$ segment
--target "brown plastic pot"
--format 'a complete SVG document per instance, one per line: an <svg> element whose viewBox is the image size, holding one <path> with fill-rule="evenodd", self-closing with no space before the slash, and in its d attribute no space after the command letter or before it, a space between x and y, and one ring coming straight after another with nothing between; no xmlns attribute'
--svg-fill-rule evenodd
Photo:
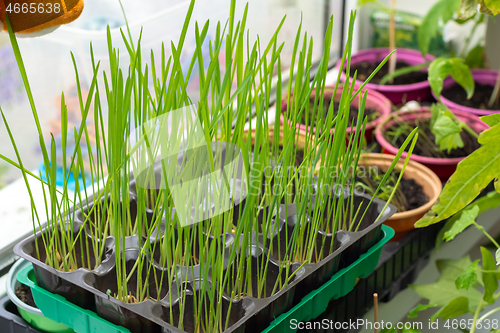
<svg viewBox="0 0 500 333"><path fill-rule="evenodd" d="M384 223L395 230L395 235L391 240L391 242L397 241L409 232L414 229L414 224L429 211L440 195L442 188L442 184L439 178L432 170L417 162L410 160L405 170L404 174L405 178L413 178L418 184L422 186L423 192L429 197L429 201L424 205L416 209L404 212L397 212ZM371 154L362 154L360 159L358 165L368 167L372 166L377 167L383 170L387 170L393 161L394 156L383 154ZM396 165L396 170L401 170L404 164L404 159L400 159Z"/></svg>

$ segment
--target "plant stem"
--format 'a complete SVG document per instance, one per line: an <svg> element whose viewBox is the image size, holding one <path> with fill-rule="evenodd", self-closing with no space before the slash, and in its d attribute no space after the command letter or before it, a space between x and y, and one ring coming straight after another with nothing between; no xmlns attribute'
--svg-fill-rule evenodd
<svg viewBox="0 0 500 333"><path fill-rule="evenodd" d="M478 319L479 314L481 309L484 304L484 299L483 301L482 297L479 303L477 308L476 309L473 320L474 325L471 330L470 333L474 333L476 328L476 324Z"/></svg>
<svg viewBox="0 0 500 333"><path fill-rule="evenodd" d="M463 130L464 129L475 138L478 139L479 137L479 135L464 122L460 121L459 120L460 126Z"/></svg>
<svg viewBox="0 0 500 333"><path fill-rule="evenodd" d="M490 98L488 105L489 108L493 107L494 104L498 103L500 94L499 95L500 87L500 68L499 71L497 74L497 78L494 89Z"/></svg>
<svg viewBox="0 0 500 333"><path fill-rule="evenodd" d="M483 226L480 225L475 222L472 223L476 226L477 230L478 229L485 234L496 247L497 249L500 248L500 246L486 231Z"/></svg>
<svg viewBox="0 0 500 333"><path fill-rule="evenodd" d="M499 307L497 308L496 308L490 311L485 314L480 318L479 319L478 321L481 322L488 317L493 314L499 311L500 311L500 307Z"/></svg>
<svg viewBox="0 0 500 333"><path fill-rule="evenodd" d="M389 36L389 47L390 51L396 50L395 33L395 20L396 4L396 0L392 0L391 3L391 13L390 17ZM394 53L389 60L389 75L393 74L396 68L397 54L395 51ZM393 83L393 78L391 77L388 82L391 84Z"/></svg>

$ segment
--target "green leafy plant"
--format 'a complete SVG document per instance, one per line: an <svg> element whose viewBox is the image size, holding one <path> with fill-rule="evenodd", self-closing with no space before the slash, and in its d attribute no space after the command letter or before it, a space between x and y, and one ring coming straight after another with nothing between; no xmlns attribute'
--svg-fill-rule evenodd
<svg viewBox="0 0 500 333"><path fill-rule="evenodd" d="M440 103L432 104L430 109L431 113L431 118L416 117L413 123L409 123L404 119L395 114L385 121L394 121L394 124L388 128L385 134L387 140L397 148L406 136L413 131L413 126L417 126L420 139L416 146L421 153L429 157L446 158L451 151L455 149L464 147L464 143L461 134L464 131L470 134L471 140L477 140L478 134L465 123L452 113L449 110L446 106Z"/></svg>
<svg viewBox="0 0 500 333"><path fill-rule="evenodd" d="M429 301L429 305L419 305L419 310L431 308L438 308L431 318L432 321L440 317L444 320L444 327L468 330L472 333L481 328L495 328L498 324L498 320L490 317L500 309L496 308L484 313L487 305L493 304L500 294L496 292L498 288L498 276L500 272L495 265L495 260L491 252L487 248L481 247L482 260L472 262L468 256L457 260L438 260L436 264L441 275L435 283L424 285L414 285L410 286L421 296ZM474 319L452 319L468 313L472 314Z"/></svg>

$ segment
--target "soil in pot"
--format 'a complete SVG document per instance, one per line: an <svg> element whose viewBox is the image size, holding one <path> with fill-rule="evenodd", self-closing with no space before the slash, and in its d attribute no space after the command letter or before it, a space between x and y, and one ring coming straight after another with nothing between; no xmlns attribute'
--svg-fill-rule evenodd
<svg viewBox="0 0 500 333"><path fill-rule="evenodd" d="M366 148L365 146L364 151L366 151L366 153L380 153L382 152L382 148L380 144L375 140L372 140L366 144Z"/></svg>
<svg viewBox="0 0 500 333"><path fill-rule="evenodd" d="M37 308L36 304L35 304L33 296L30 288L23 284L20 285L20 286L16 288L15 293L18 298L24 303L32 307Z"/></svg>
<svg viewBox="0 0 500 333"><path fill-rule="evenodd" d="M460 105L478 109L500 110L500 101L497 101L491 108L488 105L489 100L493 92L494 87L490 85L476 83L474 93L471 99L467 99L467 93L460 85L456 84L448 89L442 91L442 95L447 99Z"/></svg>
<svg viewBox="0 0 500 333"><path fill-rule="evenodd" d="M273 149L273 144L269 142L269 151L270 149L269 156L270 158L275 160L281 155L283 159L285 153L282 154L284 148L282 144L278 145L278 148L275 154L272 150ZM295 167L299 168L304 159L304 150L302 149L295 148L295 152L294 155L295 159L293 163ZM255 152L254 146L252 144L252 152Z"/></svg>
<svg viewBox="0 0 500 333"><path fill-rule="evenodd" d="M430 126L430 122L429 118L424 120L419 120L418 123L412 124L412 126L419 126L419 137L417 143L414 148L413 154L420 156L435 158L457 158L466 157L480 147L480 146L476 139L469 133L464 130L462 130L460 134L464 143L464 147L451 150L448 154L446 150L442 152L435 143L435 136L431 133ZM397 124L384 132L384 137L386 140L397 148L401 147L406 138L406 135L394 135L399 132ZM404 150L408 151L410 145Z"/></svg>
<svg viewBox="0 0 500 333"><path fill-rule="evenodd" d="M301 124L303 125L316 127L316 114L314 114L315 110L317 112L319 108L314 109L314 99L311 99L310 102L309 115L304 112L302 113ZM351 104L350 106L348 124L349 127L356 125L359 111L358 107ZM367 121L370 122L376 119L379 114L376 109L372 108L365 108L364 113L364 117L367 117ZM323 107L324 116L319 118L323 120L326 119L328 110L329 110L331 103L331 99L325 99ZM334 105L333 109L336 115L339 108L340 103L334 101ZM307 115L307 120L305 119Z"/></svg>
<svg viewBox="0 0 500 333"><path fill-rule="evenodd" d="M421 185L416 182L413 178L407 178L403 177L401 180L391 203L395 205L398 212L404 212L419 208L424 205L429 201L429 197L424 193ZM356 182L360 182L366 186L356 186L357 190L368 191L367 195L373 195L385 173L377 167L368 167L369 172L365 177L356 176ZM386 181L386 185L379 192L378 197L383 200L387 200L400 174L399 172L393 172L390 178Z"/></svg>
<svg viewBox="0 0 500 333"><path fill-rule="evenodd" d="M364 61L356 64L351 64L350 71L350 77L352 77L357 70L357 80L364 81L368 78L377 67L380 63L372 63ZM387 85L404 85L416 83L426 81L428 76L427 72L420 71L417 71L405 74L404 74L394 78L393 83L387 83ZM370 83L375 84L380 84L381 79L388 73L389 69L389 62L387 62L377 73L370 81ZM400 69L411 65L407 63L402 61L396 61L396 69Z"/></svg>

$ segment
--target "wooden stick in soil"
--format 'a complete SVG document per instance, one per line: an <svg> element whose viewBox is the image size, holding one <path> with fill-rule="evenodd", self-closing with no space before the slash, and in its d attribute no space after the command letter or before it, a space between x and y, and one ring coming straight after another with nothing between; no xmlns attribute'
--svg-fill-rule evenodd
<svg viewBox="0 0 500 333"><path fill-rule="evenodd" d="M391 5L390 23L389 30L389 47L390 51L392 51L396 49L395 36L395 20L396 4L396 0L392 0ZM388 70L389 75L393 74L396 68L397 52L395 51L393 55L390 57L389 62L389 72ZM391 84L393 83L393 78L391 77L388 82Z"/></svg>
<svg viewBox="0 0 500 333"><path fill-rule="evenodd" d="M378 333L379 330L375 327L377 327L379 326L376 326L378 322L378 294L376 293L375 292L373 296L374 298L374 326L375 326L374 332L377 333Z"/></svg>
<svg viewBox="0 0 500 333"><path fill-rule="evenodd" d="M499 95L500 87L500 68L497 74L497 78L495 86L489 101L488 106L489 108L493 107L494 104L498 103L500 94Z"/></svg>

